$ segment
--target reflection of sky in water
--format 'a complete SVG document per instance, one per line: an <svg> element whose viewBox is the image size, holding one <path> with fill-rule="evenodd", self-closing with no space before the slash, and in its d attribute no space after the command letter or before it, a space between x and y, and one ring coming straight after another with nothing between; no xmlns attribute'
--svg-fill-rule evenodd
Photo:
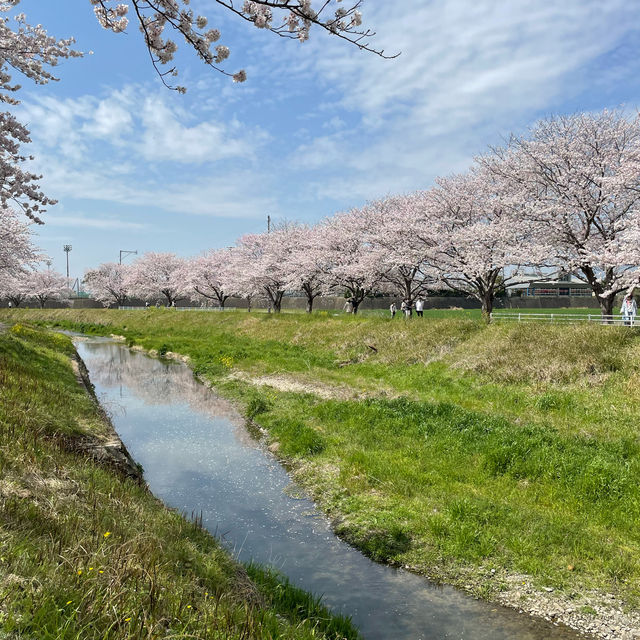
<svg viewBox="0 0 640 640"><path fill-rule="evenodd" d="M368 640L408 639L561 639L578 637L572 632L532 620L516 612L473 600L450 588L437 587L416 576L374 563L333 536L326 519L318 514L310 500L293 498L284 491L291 481L283 468L248 436L241 419L226 402L195 381L187 366L158 360L130 351L122 344L98 339L78 343L78 350L87 365L99 398L112 413L115 427L135 459L143 465L149 486L165 503L189 515L202 512L204 525L223 539L240 559L272 564L288 575L294 583L323 596L328 605L351 616Z"/></svg>

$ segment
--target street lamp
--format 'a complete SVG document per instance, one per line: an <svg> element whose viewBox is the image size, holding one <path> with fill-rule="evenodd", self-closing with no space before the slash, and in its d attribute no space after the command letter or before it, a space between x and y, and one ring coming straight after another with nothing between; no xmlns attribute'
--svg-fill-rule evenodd
<svg viewBox="0 0 640 640"><path fill-rule="evenodd" d="M126 256L133 254L137 255L137 250L120 250L119 253L119 263L121 266L123 255Z"/></svg>
<svg viewBox="0 0 640 640"><path fill-rule="evenodd" d="M66 253L66 271L67 281L69 278L69 253L72 249L72 245L69 244L65 244L63 248L65 253Z"/></svg>

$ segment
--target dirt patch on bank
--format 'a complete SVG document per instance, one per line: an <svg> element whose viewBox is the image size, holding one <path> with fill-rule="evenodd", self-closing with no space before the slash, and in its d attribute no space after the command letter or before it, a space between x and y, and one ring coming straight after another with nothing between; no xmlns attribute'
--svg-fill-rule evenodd
<svg viewBox="0 0 640 640"><path fill-rule="evenodd" d="M365 391L346 385L333 385L326 383L310 381L283 374L277 374L256 376L240 371L236 371L228 375L228 379L241 381L257 386L268 386L283 392L302 393L311 394L327 400L357 400L380 397L391 398L399 397L399 394L386 389L382 389L374 391Z"/></svg>
<svg viewBox="0 0 640 640"><path fill-rule="evenodd" d="M251 376L252 375L238 371L229 375L230 379L240 380L256 386L268 386L283 392L305 393L312 394L324 399L336 399L345 400L363 396L360 392L353 388L342 386L332 386L320 383L315 383L301 380L281 374L277 375Z"/></svg>

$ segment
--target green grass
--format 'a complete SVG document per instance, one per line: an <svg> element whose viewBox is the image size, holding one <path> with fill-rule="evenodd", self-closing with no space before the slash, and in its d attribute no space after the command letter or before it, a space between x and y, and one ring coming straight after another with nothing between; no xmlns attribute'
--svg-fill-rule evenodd
<svg viewBox="0 0 640 640"><path fill-rule="evenodd" d="M258 567L243 568L235 563L206 530L167 509L138 483L120 476L114 469L97 463L83 453L82 442L107 434L107 428L95 403L78 383L71 366L72 344L67 337L18 324L0 335L0 636L63 640L151 638L277 638L332 639L360 637L346 618L331 616L317 599L290 585L285 578Z"/></svg>
<svg viewBox="0 0 640 640"><path fill-rule="evenodd" d="M83 331L123 335L130 344L189 355L193 369L244 406L248 416L267 429L281 456L291 462L297 477L332 517L340 534L375 559L413 567L417 571L491 595L491 585L483 577L488 567L531 575L534 584L574 592L592 589L617 593L635 608L640 601L640 427L640 335L635 329L589 325L486 324L469 314L449 312L407 322L382 317L282 314L141 312L51 310L5 312L0 319L28 319ZM277 383L285 379L306 385L307 393L287 391ZM249 377L261 377L272 386L252 386Z"/></svg>

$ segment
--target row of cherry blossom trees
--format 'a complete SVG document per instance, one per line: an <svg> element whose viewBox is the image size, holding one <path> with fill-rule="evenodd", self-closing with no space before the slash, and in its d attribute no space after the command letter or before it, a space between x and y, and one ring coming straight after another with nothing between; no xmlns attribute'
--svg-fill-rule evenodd
<svg viewBox="0 0 640 640"><path fill-rule="evenodd" d="M355 313L364 298L374 293L387 293L412 302L418 297L446 288L477 298L486 314L491 312L495 297L509 285L525 282L532 272L549 277L560 272L571 272L589 284L605 315L612 314L615 295L639 284L640 239L640 117L626 117L617 111L543 119L526 136L512 137L507 144L478 158L466 173L437 180L433 188L405 195L391 196L325 219L313 226L285 223L268 233L244 235L230 248L213 250L189 260L171 254L147 253L129 267L108 263L87 272L84 282L95 298L106 304L122 304L128 296L152 300L162 299L169 306L182 299L210 301L222 307L230 296L267 298L274 311L279 312L286 291L305 295L309 312L319 294L346 295ZM0 271L19 252L23 263L35 258L22 243L22 249L0 251ZM11 235L17 245L29 235L21 221L5 209L4 218L19 230Z"/></svg>
<svg viewBox="0 0 640 640"><path fill-rule="evenodd" d="M32 231L33 222L26 220L10 207L0 205L0 297L7 299L16 307L29 298L35 301L42 307L50 299L63 299L69 297L69 286L66 278L54 271L36 271L37 265L42 263L47 257L33 244Z"/></svg>
<svg viewBox="0 0 640 640"><path fill-rule="evenodd" d="M22 147L30 142L29 129L9 110L0 113L0 295L17 306L30 296L44 306L47 300L68 297L68 283L60 274L47 270L33 270L44 258L32 243L30 224L43 224L42 213L57 202L42 191L39 184L41 177L29 170L32 157L22 151ZM178 75L174 60L178 46L174 37L211 68L232 78L234 82L245 82L245 70L229 72L224 67L231 50L219 42L221 34L205 16L195 14L187 0L88 0L87 9L91 6L101 27L118 34L126 33L131 15L150 54L151 63L165 85L182 93L186 88L170 84L169 79ZM241 4L219 0L214 6L262 29L302 42L307 41L311 27L321 29L358 47L385 57L384 52L373 48L369 42L373 32L362 25L361 0L349 3L339 0L246 0ZM20 0L0 0L0 102L10 109L19 103L17 93L21 87L13 78L14 73L42 86L56 80L53 70L61 59L83 57L83 53L73 49L74 38L59 39L49 34L44 26L30 24L24 13L18 13ZM60 13L69 13L70 23L77 8L60 7ZM171 303L175 298L171 289L162 292ZM150 284L142 281L135 286L146 292ZM22 213L27 220L21 219L16 211Z"/></svg>
<svg viewBox="0 0 640 640"><path fill-rule="evenodd" d="M245 235L232 248L212 251L188 261L169 254L147 254L133 266L120 291L146 297L163 296L169 305L181 298L213 299L221 307L229 296L266 297L275 311L280 310L284 292L297 291L307 297L307 310L311 312L315 298L323 293L346 294L356 312L364 297L382 291L410 301L444 287L477 298L488 315L498 294L510 285L525 282L532 272L547 278L559 272L571 272L590 285L603 314L612 314L615 295L638 284L640 251L640 116L627 117L615 110L544 119L523 136L513 136L506 145L479 157L466 173L437 180L433 188L405 195L388 197L326 219L314 226L285 224L268 233Z"/></svg>
<svg viewBox="0 0 640 640"><path fill-rule="evenodd" d="M5 298L13 307L18 307L27 302L32 302L44 309L47 302L53 301L66 303L70 300L72 292L69 281L65 276L53 270L45 269L20 272L14 275L10 275L0 272L0 298Z"/></svg>

